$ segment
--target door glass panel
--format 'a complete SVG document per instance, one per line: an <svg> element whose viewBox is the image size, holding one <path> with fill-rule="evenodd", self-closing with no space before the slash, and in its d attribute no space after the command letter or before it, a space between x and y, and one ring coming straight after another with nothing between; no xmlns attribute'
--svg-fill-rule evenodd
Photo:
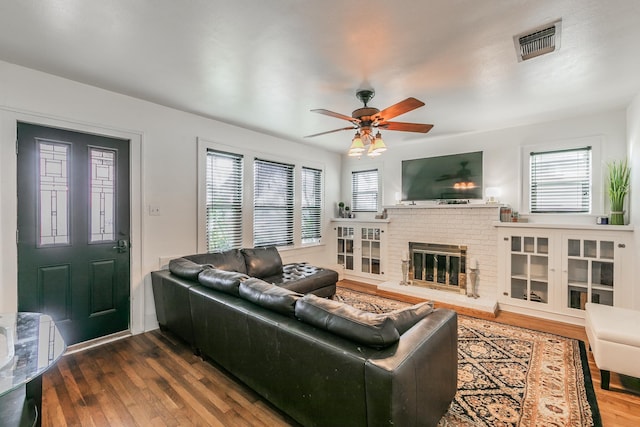
<svg viewBox="0 0 640 427"><path fill-rule="evenodd" d="M39 179L38 186L39 208L38 212L39 216L39 246L68 245L70 241L69 236L69 186L69 176L68 171L69 145L38 140Z"/></svg>
<svg viewBox="0 0 640 427"><path fill-rule="evenodd" d="M584 243L584 257L595 258L596 258L597 254L597 242L593 240L585 240Z"/></svg>
<svg viewBox="0 0 640 427"><path fill-rule="evenodd" d="M90 150L90 199L91 203L90 210L90 242L111 241L115 240L114 235L115 199L115 151L92 148Z"/></svg>
<svg viewBox="0 0 640 427"><path fill-rule="evenodd" d="M573 256L577 257L581 256L581 241L579 240L573 239L569 239L568 242L568 256Z"/></svg>
<svg viewBox="0 0 640 427"><path fill-rule="evenodd" d="M532 237L524 237L524 252L526 252L530 253L534 252L534 238Z"/></svg>
<svg viewBox="0 0 640 427"><path fill-rule="evenodd" d="M537 238L537 252L541 254L548 254L548 238Z"/></svg>
<svg viewBox="0 0 640 427"><path fill-rule="evenodd" d="M521 238L518 236L512 236L511 239L511 251L514 252L520 252L521 250Z"/></svg>
<svg viewBox="0 0 640 427"><path fill-rule="evenodd" d="M614 256L614 242L612 241L601 241L600 244L600 258L605 259L609 259L613 260Z"/></svg>

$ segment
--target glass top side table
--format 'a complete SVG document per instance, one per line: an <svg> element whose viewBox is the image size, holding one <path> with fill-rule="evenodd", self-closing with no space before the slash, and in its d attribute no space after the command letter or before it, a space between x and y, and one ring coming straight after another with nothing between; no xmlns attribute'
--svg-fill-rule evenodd
<svg viewBox="0 0 640 427"><path fill-rule="evenodd" d="M0 415L3 425L12 426L39 426L41 421L42 385L42 374L57 362L67 348L55 323L50 316L38 313L0 313Z"/></svg>

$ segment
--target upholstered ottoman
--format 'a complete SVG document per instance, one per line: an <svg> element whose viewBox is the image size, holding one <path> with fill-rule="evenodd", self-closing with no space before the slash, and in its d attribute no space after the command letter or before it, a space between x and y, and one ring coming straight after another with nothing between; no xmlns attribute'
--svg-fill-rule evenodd
<svg viewBox="0 0 640 427"><path fill-rule="evenodd" d="M609 390L610 371L634 377L640 377L640 311L591 303L586 303L585 327L591 349L597 366L601 372L601 388Z"/></svg>

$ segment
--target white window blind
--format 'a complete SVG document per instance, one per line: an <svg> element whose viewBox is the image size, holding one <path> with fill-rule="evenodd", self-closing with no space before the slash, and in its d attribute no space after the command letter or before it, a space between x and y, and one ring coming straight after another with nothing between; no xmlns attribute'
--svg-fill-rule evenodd
<svg viewBox="0 0 640 427"><path fill-rule="evenodd" d="M352 212L374 212L378 211L379 188L378 169L373 170L357 171L352 171Z"/></svg>
<svg viewBox="0 0 640 427"><path fill-rule="evenodd" d="M317 169L302 167L302 186L302 243L308 243L319 242L321 235L322 190L322 171Z"/></svg>
<svg viewBox="0 0 640 427"><path fill-rule="evenodd" d="M591 199L591 146L576 149L541 152L530 152L530 209L532 213L590 213Z"/></svg>
<svg viewBox="0 0 640 427"><path fill-rule="evenodd" d="M210 252L242 247L242 171L243 157L239 155L211 150L207 150L206 175L206 227L207 249Z"/></svg>
<svg viewBox="0 0 640 427"><path fill-rule="evenodd" d="M273 246L282 246L293 245L294 187L294 181L293 176L294 166L292 165L256 159L254 163L254 247Z"/></svg>

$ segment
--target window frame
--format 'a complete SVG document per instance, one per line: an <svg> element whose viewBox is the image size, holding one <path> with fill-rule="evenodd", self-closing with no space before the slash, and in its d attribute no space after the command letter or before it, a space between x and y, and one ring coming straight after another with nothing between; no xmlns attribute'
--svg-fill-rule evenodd
<svg viewBox="0 0 640 427"><path fill-rule="evenodd" d="M300 199L301 227L301 245L320 244L322 237L322 233L324 197L324 174L322 169L306 166L300 167L300 191L301 195ZM305 171L311 171L315 175L313 184L313 196L314 202L312 206L305 206L306 199L305 192L306 189L305 184ZM317 224L317 228L313 236L305 236L305 209L312 213L316 210Z"/></svg>
<svg viewBox="0 0 640 427"><path fill-rule="evenodd" d="M381 192L381 188L380 181L381 177L380 168L376 167L366 169L358 170L352 170L351 173L350 188L351 186L351 212L378 212L380 209L382 196ZM374 171L376 175L375 179L377 188L375 192L376 204L375 209L370 209L369 207L365 206L360 207L356 205L356 194L354 186L355 180L356 175L369 173ZM369 193L366 191L362 191L358 193Z"/></svg>
<svg viewBox="0 0 640 427"><path fill-rule="evenodd" d="M266 247L270 246L285 247L295 246L295 210L296 165L259 158L254 158L253 162L254 174L253 201L253 247ZM285 194L284 203L268 203L275 199L273 194L265 199L263 194L258 194L260 173L265 173L264 182L268 188L273 181L268 176L274 177L276 172L283 172L286 180L284 188L279 186L274 191L279 194ZM286 219L284 232L273 227L274 221L268 221L269 213L284 211ZM272 224L265 229L279 231L278 238L267 238L268 233L264 230L257 230L260 223ZM259 202L258 198L262 198L267 201ZM265 190L267 197L271 191Z"/></svg>
<svg viewBox="0 0 640 427"><path fill-rule="evenodd" d="M532 213L571 214L579 214L590 213L592 209L592 178L593 170L591 146L572 149L535 152L529 153L529 205ZM569 169L569 174L560 169L563 162ZM558 196L562 197L563 201L558 201Z"/></svg>
<svg viewBox="0 0 640 427"><path fill-rule="evenodd" d="M244 176L244 155L210 148L206 148L206 168L205 179L206 191L205 214L207 223L205 229L206 236L207 252L211 252L232 249L241 248L243 240L243 212ZM212 155L229 158L239 163L239 169L238 173L240 181L239 189L235 190L239 193L239 207L232 208L237 205L238 200L234 200L234 203L228 204L220 204L226 206L225 210L236 210L239 214L239 235L239 239L233 239L233 245L226 247L221 246L217 247L210 247L211 240L209 236L209 211L210 205L209 176L209 161Z"/></svg>
<svg viewBox="0 0 640 427"><path fill-rule="evenodd" d="M322 188L322 209L321 230L323 236L328 228L326 213L326 202L324 192L324 183L326 175L326 166L322 163L300 158L292 158L245 148L234 145L225 144L206 139L201 137L197 137L197 222L196 226L197 246L197 253L207 253L206 224L206 157L207 149L236 154L244 156L243 185L243 241L242 246L247 248L253 246L253 196L254 188L253 161L257 158L275 162L293 164L295 168L294 175L294 244L291 246L277 247L281 250L285 251L293 249L305 248L324 245L323 238L317 243L302 243L301 184L301 168L306 167L321 170L323 183Z"/></svg>
<svg viewBox="0 0 640 427"><path fill-rule="evenodd" d="M602 142L600 136L589 136L566 140L562 140L521 146L520 157L521 155L521 172L520 177L521 181L520 192L520 213L535 217L541 217L550 218L554 216L566 218L568 216L587 216L600 215L604 211L605 199L603 192L604 189L601 158L602 154ZM591 146L591 199L589 212L532 212L530 201L530 152L549 152L582 149L587 146Z"/></svg>

